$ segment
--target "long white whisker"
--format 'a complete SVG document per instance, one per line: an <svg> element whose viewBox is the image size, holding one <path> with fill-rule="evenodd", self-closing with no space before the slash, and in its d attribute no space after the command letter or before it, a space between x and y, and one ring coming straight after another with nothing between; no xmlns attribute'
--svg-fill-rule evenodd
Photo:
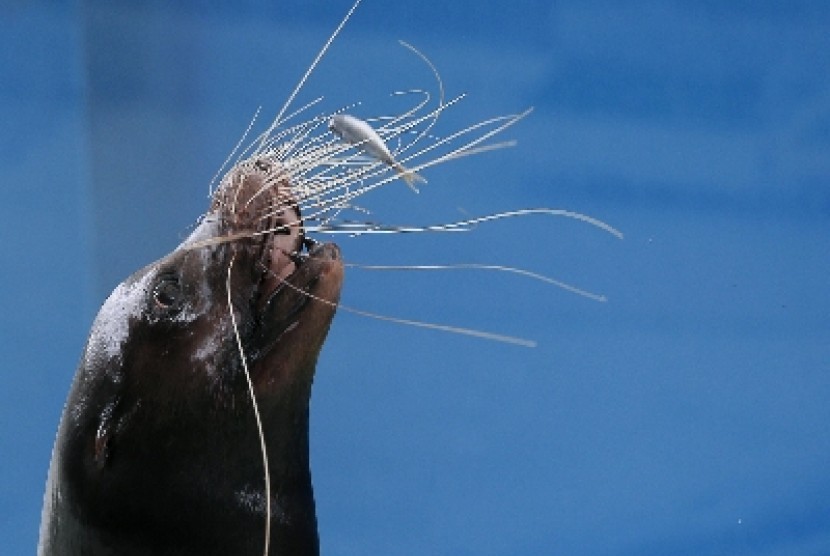
<svg viewBox="0 0 830 556"><path fill-rule="evenodd" d="M366 223L339 223L331 225L308 226L308 228L321 233L336 234L352 234L356 235L431 232L467 231L477 224L508 218L526 216L537 214L565 217L575 219L587 223L623 240L623 233L602 221L584 214L562 209L532 208L497 213L490 215L454 222L436 225L420 226L397 226Z"/></svg>
<svg viewBox="0 0 830 556"><path fill-rule="evenodd" d="M263 142L280 123L282 117L304 85L309 77L328 50L333 42L359 5L362 0L356 0L355 2L325 43L321 49L287 99L275 118L272 124L263 136Z"/></svg>
<svg viewBox="0 0 830 556"><path fill-rule="evenodd" d="M228 268L226 284L228 309L231 318L233 330L246 380L250 399L254 413L260 444L261 455L264 471L266 518L264 536L264 546L263 555L268 556L270 543L271 513L271 482L268 458L263 427L253 384L245 355L232 301L231 288L231 279L233 266L235 259L235 255L230 261Z"/></svg>
<svg viewBox="0 0 830 556"><path fill-rule="evenodd" d="M444 225L447 227L467 227L476 224L500 219L537 214L543 215L560 216L575 219L589 224L613 235L619 239L623 239L623 233L606 223L602 221L584 214L562 209L538 208L524 209L511 211L507 211L448 224Z"/></svg>
<svg viewBox="0 0 830 556"><path fill-rule="evenodd" d="M344 266L368 270L397 271L422 271L445 270L476 270L499 271L520 275L553 285L569 292L600 302L607 302L607 296L593 293L547 276L524 269L501 265L470 263L460 263L448 265L368 265L353 263L348 263Z"/></svg>
<svg viewBox="0 0 830 556"><path fill-rule="evenodd" d="M506 121L497 127L479 136L462 146L455 149L448 153L422 164L413 167L413 171L417 171L437 165L465 154L465 152L479 145L483 142L515 124L531 113L533 109L530 108L519 114L508 116L502 116L483 121L473 125L432 144L428 147L412 155L403 161L405 162L412 158L423 155L463 135L467 135L479 128L501 121Z"/></svg>
<svg viewBox="0 0 830 556"><path fill-rule="evenodd" d="M298 287L285 280L281 279L282 283L316 301L334 307L339 311L345 311L354 314L383 321L463 335L525 347L532 348L538 346L535 341L517 337L473 329L448 325L382 315L349 307L339 303L335 303L317 296Z"/></svg>
<svg viewBox="0 0 830 556"><path fill-rule="evenodd" d="M227 166L230 161L240 148L243 143L250 132L262 108L258 107L254 115L240 138L227 157L219 168L216 173L211 179L209 183L209 197L214 195L214 191L213 187L220 175Z"/></svg>
<svg viewBox="0 0 830 556"><path fill-rule="evenodd" d="M428 57L415 47L409 43L403 40L399 40L400 44L411 51L423 60L431 70L435 76L438 87L439 95L439 106L443 104L445 96L443 81L442 80L439 73L434 65Z"/></svg>
<svg viewBox="0 0 830 556"><path fill-rule="evenodd" d="M388 322L429 329L463 335L525 347L532 348L537 346L537 342L523 338L499 334L473 329L427 322L409 319L387 316L356 309L340 304L337 310L343 310L358 315Z"/></svg>

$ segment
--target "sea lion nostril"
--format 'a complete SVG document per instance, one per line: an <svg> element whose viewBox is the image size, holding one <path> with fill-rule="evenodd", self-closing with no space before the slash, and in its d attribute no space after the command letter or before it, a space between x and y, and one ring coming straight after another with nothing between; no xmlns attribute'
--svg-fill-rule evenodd
<svg viewBox="0 0 830 556"><path fill-rule="evenodd" d="M323 243L315 242L312 248L309 249L309 256L318 259L334 261L340 259L340 250L335 243Z"/></svg>
<svg viewBox="0 0 830 556"><path fill-rule="evenodd" d="M302 242L303 240L303 244L309 253L320 243L315 240L309 237L303 237Z"/></svg>

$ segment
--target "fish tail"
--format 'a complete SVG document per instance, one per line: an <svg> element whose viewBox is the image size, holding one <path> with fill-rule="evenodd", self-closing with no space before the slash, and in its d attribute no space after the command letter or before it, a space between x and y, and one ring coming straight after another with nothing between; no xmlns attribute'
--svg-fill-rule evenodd
<svg viewBox="0 0 830 556"><path fill-rule="evenodd" d="M395 169L408 186L416 193L419 193L419 190L415 184L416 183L427 183L427 180L415 172L407 169L399 163L395 163Z"/></svg>

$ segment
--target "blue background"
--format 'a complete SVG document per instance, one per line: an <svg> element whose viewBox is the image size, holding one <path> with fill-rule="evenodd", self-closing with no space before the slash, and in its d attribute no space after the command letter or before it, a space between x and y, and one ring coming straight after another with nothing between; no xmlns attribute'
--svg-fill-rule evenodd
<svg viewBox="0 0 830 556"><path fill-rule="evenodd" d="M517 276L459 271L384 273L349 268L342 303L367 311L518 335L539 341L539 348L526 349L339 314L320 360L313 398L312 455L323 553L327 554L830 555L830 5L825 2L609 1L397 2L365 0L301 94L301 103L323 94L332 109L360 100L369 112L393 90L433 86L432 75L396 39L409 40L438 66L450 95L467 91L470 97L440 122L444 134L486 117L535 107L535 113L507 134L519 147L426 170L429 183L417 197L398 182L362 200L374 221L429 224L522 207L555 206L594 215L625 231L624 242L574 221L540 216L482 225L470 234L337 238L348 261L369 264L489 263L522 266L609 296L604 305ZM0 536L3 554L31 554L35 547L43 489L56 423L90 324L102 300L119 280L173 248L207 206L208 184L259 105L265 119L277 111L350 2L144 2L16 2L0 6L0 140L2 257L0 415Z"/></svg>

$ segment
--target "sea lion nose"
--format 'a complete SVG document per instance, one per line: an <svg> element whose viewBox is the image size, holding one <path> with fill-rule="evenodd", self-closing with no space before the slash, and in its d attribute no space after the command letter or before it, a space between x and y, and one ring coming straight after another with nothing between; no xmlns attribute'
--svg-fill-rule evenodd
<svg viewBox="0 0 830 556"><path fill-rule="evenodd" d="M335 261L340 260L341 256L340 248L335 243L316 243L309 252L309 256L319 260Z"/></svg>

